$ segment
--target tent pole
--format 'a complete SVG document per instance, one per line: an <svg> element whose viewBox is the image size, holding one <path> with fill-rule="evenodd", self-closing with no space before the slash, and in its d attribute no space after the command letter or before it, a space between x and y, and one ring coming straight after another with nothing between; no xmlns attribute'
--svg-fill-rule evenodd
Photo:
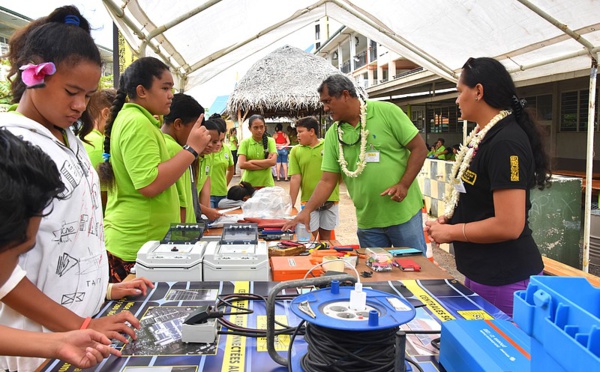
<svg viewBox="0 0 600 372"><path fill-rule="evenodd" d="M237 112L239 128L240 141L244 139L242 124L243 124L242 118L242 114L240 109L239 108Z"/></svg>
<svg viewBox="0 0 600 372"><path fill-rule="evenodd" d="M241 109L238 109L238 121L240 130L240 134L241 136L240 140L244 140L243 124L249 112L249 111L244 112L243 116L242 113Z"/></svg>
<svg viewBox="0 0 600 372"><path fill-rule="evenodd" d="M507 68L508 72L511 73L522 71L536 67L547 65L556 62L558 62L573 58L580 56L589 55L594 55L600 51L600 47L596 47L591 50L582 49L582 50L575 52L562 55L547 59L538 61L530 64L524 65L518 65L514 68Z"/></svg>
<svg viewBox="0 0 600 372"><path fill-rule="evenodd" d="M181 74L177 73L178 79L178 89L179 93L183 93L185 92L185 88L187 84L187 80L188 80L187 74Z"/></svg>
<svg viewBox="0 0 600 372"><path fill-rule="evenodd" d="M112 22L113 36L113 87L118 90L119 84L121 71L120 70L119 59L120 55L119 44L118 39L119 41L119 31L117 27L115 22Z"/></svg>
<svg viewBox="0 0 600 372"><path fill-rule="evenodd" d="M562 23L540 8L536 6L527 0L517 0L522 4L547 21L556 27L579 43L583 45L590 53L594 46L594 45L585 39L579 34L570 29L566 25ZM593 55L592 53L592 58L596 58Z"/></svg>
<svg viewBox="0 0 600 372"><path fill-rule="evenodd" d="M287 23L305 14L309 13L320 6L327 1L325 0L321 0L316 3L303 9L297 11L291 16L281 21L262 30L257 34L253 35L245 40L217 51L210 55L195 63L189 68L190 72L193 72L203 67L208 64L213 62L217 59L226 55L270 32ZM279 40L296 31L294 30L278 39ZM260 50L256 50L254 53L258 52ZM219 74L217 72L213 77ZM261 49L267 48L266 46ZM211 78L204 81L210 80Z"/></svg>
<svg viewBox="0 0 600 372"><path fill-rule="evenodd" d="M118 18L122 18L128 28L138 37L142 40L145 38L143 33L124 12L113 0L102 0L103 2L114 16ZM157 46L152 43L149 43L150 48L162 59L165 63L173 68L173 70L179 70L181 67L175 65L170 57L164 55ZM141 55L142 58L145 55Z"/></svg>
<svg viewBox="0 0 600 372"><path fill-rule="evenodd" d="M330 0L330 2L345 10L353 16L368 24L370 26L389 37L414 53L442 72L447 75L442 77L455 83L458 79L456 72L435 58L431 56L413 44L402 38L380 22L376 23L373 19L362 12L353 7L348 5L345 1L335 0Z"/></svg>
<svg viewBox="0 0 600 372"><path fill-rule="evenodd" d="M138 49L140 54L145 54L145 49L152 39L162 34L171 28L192 17L197 14L218 3L223 0L213 0L207 2L200 6L191 10L160 26L159 26L150 32L148 34L142 41ZM179 60L185 61L183 57L178 53L176 53Z"/></svg>
<svg viewBox="0 0 600 372"><path fill-rule="evenodd" d="M589 256L590 230L592 186L593 157L594 155L594 126L595 110L596 92L598 65L598 60L600 53L597 53L595 57L592 57L592 63L590 71L589 98L588 103L587 144L585 190L584 225L583 248L583 272L589 272Z"/></svg>

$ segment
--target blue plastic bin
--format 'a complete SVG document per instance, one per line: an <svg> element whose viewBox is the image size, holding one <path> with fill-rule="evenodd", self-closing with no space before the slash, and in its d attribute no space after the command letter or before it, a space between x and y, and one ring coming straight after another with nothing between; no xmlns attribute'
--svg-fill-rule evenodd
<svg viewBox="0 0 600 372"><path fill-rule="evenodd" d="M594 288L585 278L573 277L563 277L533 276L526 291L516 291L514 299L514 320L521 329L531 337L531 371L600 371L600 288Z"/></svg>

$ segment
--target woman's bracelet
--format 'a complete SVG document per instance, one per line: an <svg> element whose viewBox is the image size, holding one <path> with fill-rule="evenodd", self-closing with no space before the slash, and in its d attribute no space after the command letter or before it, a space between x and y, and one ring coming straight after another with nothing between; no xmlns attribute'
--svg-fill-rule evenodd
<svg viewBox="0 0 600 372"><path fill-rule="evenodd" d="M463 223L462 230L463 236L465 240L465 242L470 242L468 238L467 237L465 229L466 227L466 223Z"/></svg>
<svg viewBox="0 0 600 372"><path fill-rule="evenodd" d="M83 322L80 328L80 330L82 330L87 329L91 321L91 317L86 317Z"/></svg>
<svg viewBox="0 0 600 372"><path fill-rule="evenodd" d="M106 298L108 301L112 300L112 295L113 283L109 283L107 287ZM463 228L463 232L464 234L464 230Z"/></svg>

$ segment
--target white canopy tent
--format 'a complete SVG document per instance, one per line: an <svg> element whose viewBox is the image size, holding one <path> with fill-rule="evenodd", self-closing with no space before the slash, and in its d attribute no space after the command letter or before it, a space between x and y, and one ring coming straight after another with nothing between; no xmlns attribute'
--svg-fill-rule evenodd
<svg viewBox="0 0 600 372"><path fill-rule="evenodd" d="M516 83L542 77L564 76L585 70L590 70L590 106L588 122L587 182L584 233L584 270L588 269L591 198L591 180L594 134L593 129L598 55L600 51L600 0L506 0L488 1L466 0L298 0L291 1L271 0L213 0L204 2L139 0L102 0L129 45L141 55L152 55L162 59L171 66L181 90L189 90L208 82L230 67L253 56L262 57L280 46L280 40L326 16L356 31L447 80L456 81L461 67L469 57L488 56L502 61L512 74Z"/></svg>
<svg viewBox="0 0 600 372"><path fill-rule="evenodd" d="M600 2L596 0L538 0L534 2L523 0L480 1L472 0L377 0L324 0L316 2L309 0L280 1L274 0L211 0L197 6L190 1L166 2L147 0L102 0L129 44L142 55L154 55L164 59L182 79L181 88L187 90L212 79L224 70L256 53L266 55L277 41L327 16L382 44L397 53L446 79L455 80L457 72L469 56L490 56L504 61L508 69L521 71L514 75L516 81L590 68L590 54L597 54L600 49Z"/></svg>

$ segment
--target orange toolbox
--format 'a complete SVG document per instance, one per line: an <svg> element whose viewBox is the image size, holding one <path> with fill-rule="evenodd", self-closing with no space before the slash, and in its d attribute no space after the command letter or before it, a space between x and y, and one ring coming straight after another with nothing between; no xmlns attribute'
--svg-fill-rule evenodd
<svg viewBox="0 0 600 372"><path fill-rule="evenodd" d="M299 279L303 279L307 273L314 265L308 256L274 256L270 258L271 267L274 281L283 281ZM316 267L307 278L313 277L320 277L323 273L323 269L320 267Z"/></svg>

